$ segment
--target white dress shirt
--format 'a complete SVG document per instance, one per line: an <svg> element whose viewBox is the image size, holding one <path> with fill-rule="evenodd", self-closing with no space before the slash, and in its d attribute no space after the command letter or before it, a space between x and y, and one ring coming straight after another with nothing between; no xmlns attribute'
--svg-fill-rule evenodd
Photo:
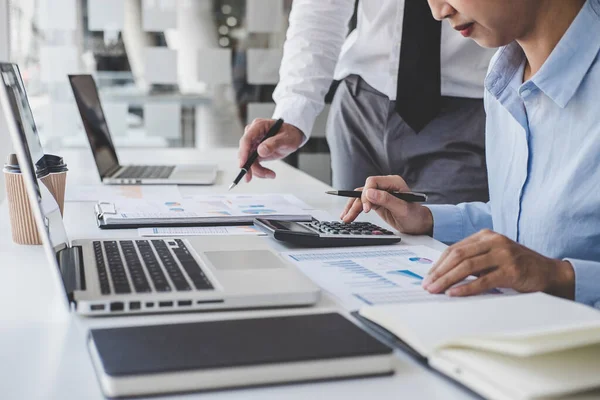
<svg viewBox="0 0 600 400"><path fill-rule="evenodd" d="M292 8L280 71L280 80L273 97L277 105L273 118L281 118L302 130L309 137L314 123L324 106L324 98L333 79L342 79L351 74L359 75L370 85L394 101L396 97L397 82L404 9L404 0L361 0L359 4L357 29L347 36L347 27L354 8L354 0L294 0ZM444 96L482 98L484 91L483 83L489 62L495 51L479 47L474 41L463 37L445 21L442 30L441 55L441 91Z"/></svg>

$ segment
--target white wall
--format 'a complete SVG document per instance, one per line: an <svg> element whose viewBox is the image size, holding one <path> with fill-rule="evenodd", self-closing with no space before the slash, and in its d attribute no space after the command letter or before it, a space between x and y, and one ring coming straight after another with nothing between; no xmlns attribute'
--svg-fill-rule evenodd
<svg viewBox="0 0 600 400"><path fill-rule="evenodd" d="M8 15L8 0L0 0L0 61L9 61L9 39L8 32L9 34ZM0 114L0 166L3 166L6 157L12 150L12 144L6 128L5 117L1 111ZM5 194L4 174L0 172L0 203L4 200Z"/></svg>

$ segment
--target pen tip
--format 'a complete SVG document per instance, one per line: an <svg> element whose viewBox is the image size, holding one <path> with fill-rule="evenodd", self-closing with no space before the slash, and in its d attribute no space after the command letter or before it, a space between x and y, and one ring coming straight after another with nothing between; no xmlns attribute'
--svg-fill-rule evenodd
<svg viewBox="0 0 600 400"><path fill-rule="evenodd" d="M229 191L235 187L236 185L237 184L233 183L229 186L228 191Z"/></svg>
<svg viewBox="0 0 600 400"><path fill-rule="evenodd" d="M334 195L337 194L337 191L326 191L326 194Z"/></svg>

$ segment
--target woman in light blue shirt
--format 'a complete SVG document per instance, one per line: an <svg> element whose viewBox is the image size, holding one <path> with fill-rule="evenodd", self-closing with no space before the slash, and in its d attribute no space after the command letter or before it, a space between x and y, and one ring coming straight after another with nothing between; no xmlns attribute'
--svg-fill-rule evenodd
<svg viewBox="0 0 600 400"><path fill-rule="evenodd" d="M486 147L490 194L489 203L466 203L458 205L424 206L406 203L387 194L384 190L410 190L399 176L372 177L367 180L362 199L349 202L341 217L350 222L362 211L376 210L381 217L402 232L412 234L432 234L436 239L453 244L441 257L423 284L428 291L456 296L474 295L496 287L511 288L521 292L543 291L600 308L600 0L428 0L436 19L447 19L453 27L483 46L501 48L492 60L485 83L485 105L487 114ZM452 287L471 274L479 277L466 284Z"/></svg>

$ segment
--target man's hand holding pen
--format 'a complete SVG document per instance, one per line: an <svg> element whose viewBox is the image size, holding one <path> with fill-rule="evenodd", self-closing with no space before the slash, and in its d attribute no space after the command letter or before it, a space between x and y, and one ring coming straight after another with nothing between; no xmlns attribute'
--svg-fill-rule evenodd
<svg viewBox="0 0 600 400"><path fill-rule="evenodd" d="M263 141L266 134L276 121L271 119L255 119L250 125L246 126L245 131L239 142L238 160L240 168L243 168L251 154L255 151L259 152L257 161L252 164L245 176L246 182L249 182L254 176L261 178L273 179L277 176L274 171L261 165L261 161L267 161L281 159L297 150L301 145L304 139L304 134L297 128L290 124L284 123L277 134Z"/></svg>

